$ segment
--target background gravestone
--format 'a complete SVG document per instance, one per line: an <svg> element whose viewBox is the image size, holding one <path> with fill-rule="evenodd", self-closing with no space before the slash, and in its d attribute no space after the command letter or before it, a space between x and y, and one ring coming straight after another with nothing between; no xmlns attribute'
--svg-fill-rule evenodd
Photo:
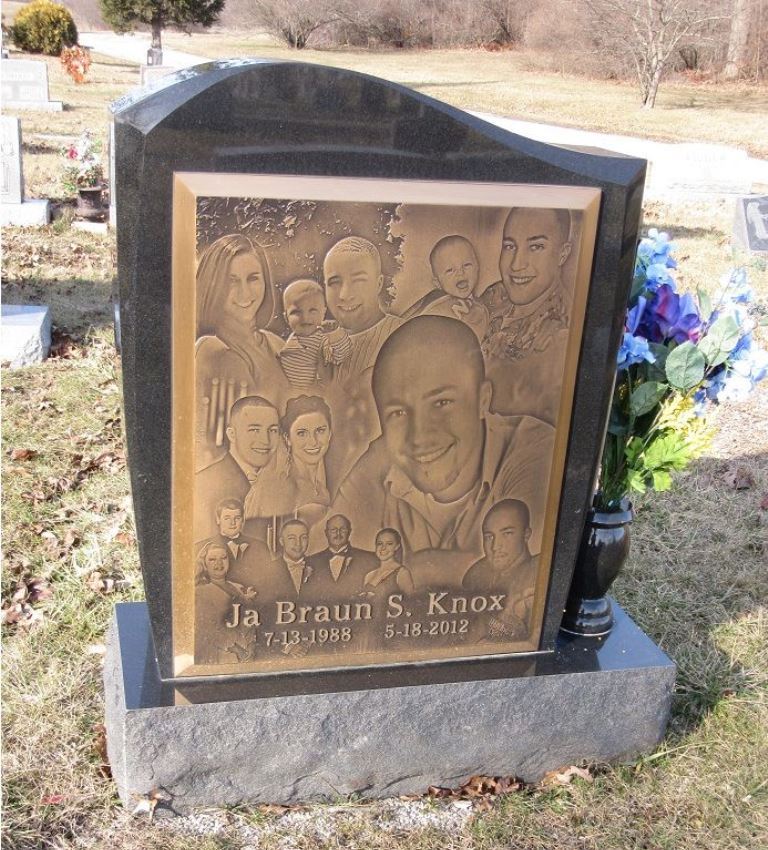
<svg viewBox="0 0 768 850"><path fill-rule="evenodd" d="M53 101L49 100L48 72L47 63L35 60L3 59L0 65L0 79L3 107L7 109L21 109L55 111L61 111L63 107L62 101Z"/></svg>
<svg viewBox="0 0 768 850"><path fill-rule="evenodd" d="M155 92L134 94L115 104L115 156L120 320L126 429L138 539L148 603L118 606L105 667L108 745L121 799L162 787L177 812L195 805L260 800L292 801L355 792L376 796L415 792L430 784L451 785L473 773L516 774L534 780L546 770L586 758L614 759L654 745L663 733L674 683L674 666L620 610L613 634L598 642L558 635L599 461L635 254L645 166L642 160L556 148L516 136L400 86L355 73L306 64L232 61L182 71ZM195 607L178 604L193 591L191 556L178 557L173 540L190 534L191 513L180 509L178 496L191 493L201 479L180 473L197 420L184 414L195 358L182 316L195 316L196 256L252 225L273 236L271 262L315 269L319 261L308 248L278 253L275 241L293 231L324 238L338 225L325 201L343 179L378 198L350 228L366 227L380 243L383 270L396 253L393 223L407 218L390 215L400 192L442 193L443 204L432 208L448 228L460 191L477 196L477 221L493 221L478 237L500 245L500 222L523 194L530 209L548 208L540 199L573 192L589 199L594 248L578 260L585 279L582 342L569 350L568 366L575 376L572 403L557 422L564 462L546 541L552 548L535 646L518 651L436 661L429 645L415 662L410 654L366 664L363 655L343 669L327 660L312 667L299 653L272 651L269 675L250 675L248 647L221 677L209 674L180 636ZM453 322L458 318L417 316L422 328ZM322 193L304 204L301 185ZM190 188L205 178L208 193ZM298 204L300 215L281 205ZM479 346L472 331L461 332Z"/></svg>
<svg viewBox="0 0 768 850"><path fill-rule="evenodd" d="M751 195L737 199L734 227L734 244L743 249L752 253L763 254L768 253L768 195Z"/></svg>
<svg viewBox="0 0 768 850"><path fill-rule="evenodd" d="M0 122L0 219L3 225L28 226L40 226L48 224L50 217L50 202L46 199L35 199L25 200L24 195L21 125L19 119L11 116L1 116Z"/></svg>
<svg viewBox="0 0 768 850"><path fill-rule="evenodd" d="M21 204L24 198L24 187L21 145L21 128L19 119L7 116L1 116L0 121L0 202L4 203Z"/></svg>

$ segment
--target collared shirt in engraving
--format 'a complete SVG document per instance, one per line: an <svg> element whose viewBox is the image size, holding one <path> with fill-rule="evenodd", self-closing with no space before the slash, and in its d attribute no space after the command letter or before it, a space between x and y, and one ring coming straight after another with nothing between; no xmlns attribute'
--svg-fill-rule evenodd
<svg viewBox="0 0 768 850"><path fill-rule="evenodd" d="M533 532L531 544L539 549L552 459L551 451L554 433L551 427L531 417L503 417L489 414L486 418L485 439L481 478L470 493L462 499L456 516L441 530L434 527L430 521L429 496L418 489L398 467L392 467L385 479L385 495L384 524L399 528L410 551L426 549L453 549L482 554L482 519L489 508L503 498L515 498L524 501L529 507Z"/></svg>
<svg viewBox="0 0 768 850"><path fill-rule="evenodd" d="M360 332L349 335L351 350L349 358L335 367L335 377L338 382L343 384L350 379L355 379L366 370L373 367L380 349L388 337L403 321L400 317L389 314L385 314L383 318L372 327Z"/></svg>
<svg viewBox="0 0 768 850"><path fill-rule="evenodd" d="M312 570L310 566L306 564L304 558L300 561L295 562L289 559L284 554L283 559L290 575L297 594L299 593L303 584L308 580Z"/></svg>

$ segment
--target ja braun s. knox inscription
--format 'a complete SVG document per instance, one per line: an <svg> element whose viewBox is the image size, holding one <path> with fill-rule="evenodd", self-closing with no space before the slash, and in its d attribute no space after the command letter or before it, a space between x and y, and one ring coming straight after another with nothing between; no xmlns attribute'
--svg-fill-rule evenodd
<svg viewBox="0 0 768 850"><path fill-rule="evenodd" d="M173 525L174 650L177 674L264 672L410 662L536 650L551 560L573 390L595 235L599 191L579 188L265 176L176 174L174 196L173 341Z"/></svg>

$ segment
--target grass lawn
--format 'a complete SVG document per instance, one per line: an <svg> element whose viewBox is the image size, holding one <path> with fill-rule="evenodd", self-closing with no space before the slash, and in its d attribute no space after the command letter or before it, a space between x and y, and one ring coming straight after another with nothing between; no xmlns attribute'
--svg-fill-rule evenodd
<svg viewBox="0 0 768 850"><path fill-rule="evenodd" d="M133 817L118 804L103 758L101 668L105 630L115 601L143 598L120 424L119 359L112 348L110 299L115 238L76 232L66 218L35 232L8 228L4 235L3 297L11 303L50 303L58 330L57 355L42 365L5 373L3 381L3 606L21 597L34 619L2 627L3 847L9 850L99 850L247 850L366 848L425 850L551 850L740 850L768 845L768 611L765 590L768 561L768 458L768 381L745 403L718 409L719 434L705 457L678 479L672 492L640 500L629 564L613 589L621 604L679 665L669 734L655 752L621 766L590 765L591 779L525 788L499 799L489 811L450 799L371 803L346 799L281 813L261 808L211 810L171 823ZM106 102L137 81L137 69L96 57L91 83L77 88L59 75L51 61L52 95L72 107L58 115L24 113L25 167L30 194L56 196L56 148L48 135L67 140L87 126L106 136ZM676 236L681 286L714 290L729 264L733 201L647 204L644 227L661 226ZM751 260L748 269L764 315L768 315L768 270L764 261ZM408 54L386 54L375 71L387 76L387 64ZM734 490L731 473L736 472L747 486Z"/></svg>
<svg viewBox="0 0 768 850"><path fill-rule="evenodd" d="M755 156L768 158L768 87L739 84L717 85L682 81L663 82L654 110L642 110L634 83L600 81L542 70L542 60L529 53L509 51L494 53L483 50L396 50L373 52L358 50L293 50L266 42L264 38L219 32L187 35L171 33L163 37L166 46L214 58L249 56L320 63L384 77L466 110L483 111L520 119L667 141L696 141L731 145L749 150Z"/></svg>

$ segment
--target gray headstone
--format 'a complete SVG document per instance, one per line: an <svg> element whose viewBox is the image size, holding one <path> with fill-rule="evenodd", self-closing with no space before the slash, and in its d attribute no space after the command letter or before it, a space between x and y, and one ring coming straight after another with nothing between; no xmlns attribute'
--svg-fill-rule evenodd
<svg viewBox="0 0 768 850"><path fill-rule="evenodd" d="M1 64L0 75L2 81L1 90L4 109L32 109L52 111L61 111L63 107L62 101L53 101L49 100L48 75L47 63L36 60L9 60L3 59Z"/></svg>
<svg viewBox="0 0 768 850"><path fill-rule="evenodd" d="M734 244L750 252L762 254L768 253L768 195L752 195L738 198L736 206L736 213L734 227Z"/></svg>
<svg viewBox="0 0 768 850"><path fill-rule="evenodd" d="M3 115L0 119L0 202L18 204L22 203L24 198L24 187L21 148L21 134L20 119Z"/></svg>

